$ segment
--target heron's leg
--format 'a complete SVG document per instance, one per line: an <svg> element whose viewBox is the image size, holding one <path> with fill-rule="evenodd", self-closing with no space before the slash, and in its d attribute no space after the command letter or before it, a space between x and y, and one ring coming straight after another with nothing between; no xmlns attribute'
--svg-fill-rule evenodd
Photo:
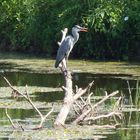
<svg viewBox="0 0 140 140"><path fill-rule="evenodd" d="M65 71L67 71L67 65L66 58L64 58L62 62L63 62L63 66Z"/></svg>
<svg viewBox="0 0 140 140"><path fill-rule="evenodd" d="M66 67L68 71L68 59L67 56L65 60L66 62Z"/></svg>
<svg viewBox="0 0 140 140"><path fill-rule="evenodd" d="M66 63L66 59L65 57L62 61L63 69L64 75L67 75L67 67Z"/></svg>
<svg viewBox="0 0 140 140"><path fill-rule="evenodd" d="M66 59L64 58L59 65L59 67L62 73L64 73L64 75L67 75L67 68L66 63Z"/></svg>
<svg viewBox="0 0 140 140"><path fill-rule="evenodd" d="M68 64L68 58L66 58L68 57L64 58L62 62L64 63L62 63L63 67L64 72L63 70L64 75L68 77L69 78L71 79L71 75L70 78L68 75L68 67L67 62Z"/></svg>

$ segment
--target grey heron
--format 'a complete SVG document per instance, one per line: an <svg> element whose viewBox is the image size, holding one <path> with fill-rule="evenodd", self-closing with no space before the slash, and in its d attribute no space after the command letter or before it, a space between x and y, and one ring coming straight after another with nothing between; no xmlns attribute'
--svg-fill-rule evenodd
<svg viewBox="0 0 140 140"><path fill-rule="evenodd" d="M79 37L79 33L80 31L87 32L87 28L83 27L78 26L80 25L75 25L72 29L72 35L70 35L66 36L62 43L61 44L57 52L56 60L55 64L55 68L60 67L62 67L62 65L65 67L65 71L67 67L66 68L67 62L66 62L68 59L69 55L73 48L76 42L78 41ZM62 62L63 64L61 64Z"/></svg>

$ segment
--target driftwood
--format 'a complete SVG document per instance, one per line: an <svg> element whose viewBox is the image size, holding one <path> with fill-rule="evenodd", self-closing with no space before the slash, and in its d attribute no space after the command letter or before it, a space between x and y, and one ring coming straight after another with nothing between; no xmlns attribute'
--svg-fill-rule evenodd
<svg viewBox="0 0 140 140"><path fill-rule="evenodd" d="M100 119L112 117L116 116L119 117L120 120L122 118L122 114L119 109L119 105L120 105L121 98L118 99L115 104L112 111L107 114L101 114L100 112L96 113L98 112L95 112L96 108L100 107L100 105L110 98L114 96L120 92L116 91L108 95L106 94L101 100L94 104L91 103L91 101L89 101L91 96L93 93L89 94L88 98L87 96L88 100L84 103L84 106L79 107L80 105L77 106L81 109L79 110L81 111L76 111L78 110L74 111L78 114L80 114L73 122L73 124L79 124L87 122L91 124L91 121L94 121ZM96 117L95 114L98 114ZM81 112L83 113L78 113ZM83 102L82 100L81 102ZM77 103L75 104L77 105ZM86 107L86 111L85 109Z"/></svg>
<svg viewBox="0 0 140 140"><path fill-rule="evenodd" d="M49 115L53 112L53 106L52 109L45 115L43 115L40 111L35 105L30 98L27 91L27 85L26 87L25 94L24 94L16 89L15 87L11 85L11 84L7 79L5 76L4 79L8 85L12 90L12 94L16 93L14 94L19 95L20 95L26 99L26 100L33 108L38 114L40 117L40 124L36 127L32 129L38 129L42 128L43 124L46 120ZM14 124L12 120L8 114L7 109L6 109L5 113L6 111L6 116L7 116L14 129L15 129L19 128ZM22 125L21 128L23 128Z"/></svg>
<svg viewBox="0 0 140 140"><path fill-rule="evenodd" d="M119 109L120 104L121 100L121 98L120 96L114 105L114 106L112 111L106 114L102 114L98 113L98 114L96 117L94 111L103 103L107 100L116 95L120 92L117 91L113 92L109 94L108 95L106 91L106 95L99 101L93 104L91 102L91 97L93 94L93 92L90 93L90 90L93 85L94 82L92 82L84 89L80 88L79 89L77 85L76 88L75 92L73 91L72 86L72 82L71 73L68 71L66 76L64 73L66 85L65 88L63 85L62 89L64 90L65 94L65 96L63 104L59 113L54 123L55 128L56 127L61 127L59 126L65 127L65 122L69 113L71 110L73 108L76 114L76 119L71 123L74 124L91 124L95 125L94 123L90 123L96 120L113 117L116 121L115 115L116 116L120 119L122 118L122 114ZM12 90L12 94L19 95L23 96L27 101L33 108L38 114L40 117L40 124L34 128L32 129L38 129L42 128L43 124L46 120L46 119L53 111L53 106L52 109L45 115L43 115L40 111L35 105L30 98L27 91L27 86L24 94L16 89L14 86L12 86L10 82L4 77L4 79L8 85ZM11 124L14 129L18 129L24 131L24 130L23 126L18 123L19 122L14 123L8 113L8 111L6 107L5 112L7 117ZM117 126L118 124L117 122L115 125L111 125L97 126L103 128L104 126L104 128L108 127L113 128ZM88 97L87 95L85 100L82 96L87 93L88 93Z"/></svg>

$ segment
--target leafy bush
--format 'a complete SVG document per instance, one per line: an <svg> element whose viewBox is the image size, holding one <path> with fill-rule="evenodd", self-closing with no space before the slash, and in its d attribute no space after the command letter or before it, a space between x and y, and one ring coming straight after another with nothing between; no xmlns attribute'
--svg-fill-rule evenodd
<svg viewBox="0 0 140 140"><path fill-rule="evenodd" d="M139 42L140 28L140 17L139 13L140 9L140 4L138 0L122 0L124 1L112 0L72 0L67 1L65 0L3 0L0 4L0 9L1 13L0 18L0 48L6 50L24 51L28 51L40 53L46 53L46 55L51 57L56 55L57 47L56 42L60 39L61 35L60 30L66 27L70 28L69 29L69 33L71 33L71 29L74 24L80 24L89 28L89 32L86 34L81 33L79 42L74 49L72 53L73 57L84 58L107 59L121 59L126 60L135 56L140 56ZM123 19L128 16L128 21Z"/></svg>

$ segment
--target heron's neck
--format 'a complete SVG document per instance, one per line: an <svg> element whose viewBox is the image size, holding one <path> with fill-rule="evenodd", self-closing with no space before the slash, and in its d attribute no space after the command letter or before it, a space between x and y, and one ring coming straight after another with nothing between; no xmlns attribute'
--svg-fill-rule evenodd
<svg viewBox="0 0 140 140"><path fill-rule="evenodd" d="M72 31L72 33L74 40L74 44L78 41L79 37L79 33L75 31Z"/></svg>

